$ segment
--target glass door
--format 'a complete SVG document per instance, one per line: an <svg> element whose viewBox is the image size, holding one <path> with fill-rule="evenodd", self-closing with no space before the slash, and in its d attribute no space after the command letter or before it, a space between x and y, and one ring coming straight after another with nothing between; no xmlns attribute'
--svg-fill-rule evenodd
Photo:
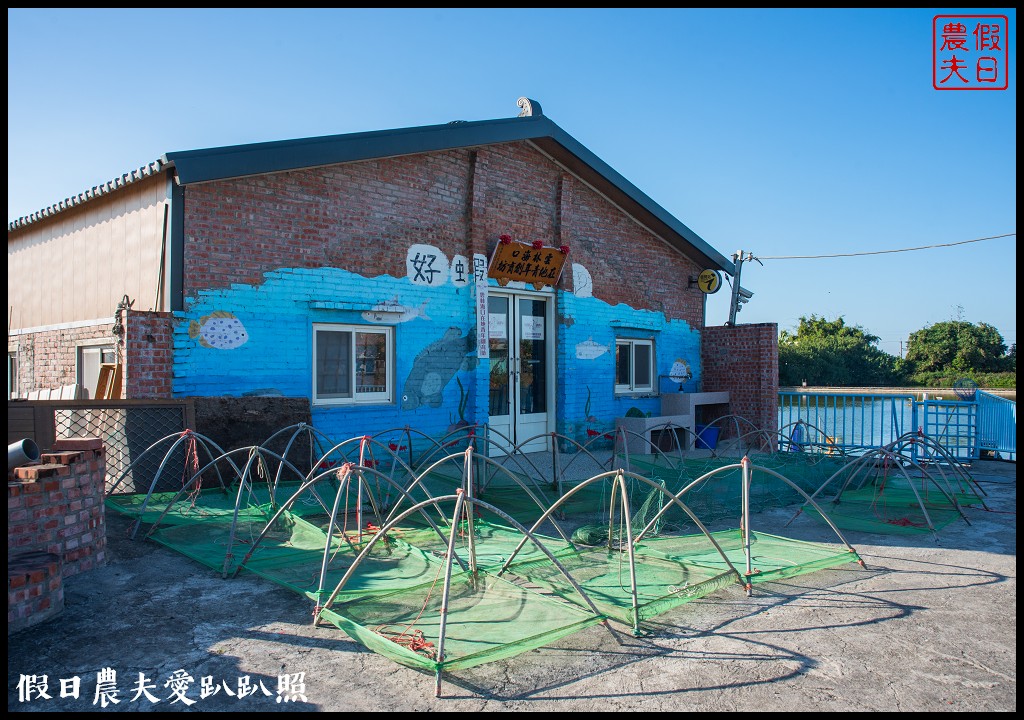
<svg viewBox="0 0 1024 720"><path fill-rule="evenodd" d="M489 420L493 443L509 449L533 438L522 450L528 452L545 450L548 446L546 434L549 427L550 386L549 379L552 373L553 341L550 330L550 302L544 297L492 293L488 298L489 347L491 368L490 379Z"/></svg>

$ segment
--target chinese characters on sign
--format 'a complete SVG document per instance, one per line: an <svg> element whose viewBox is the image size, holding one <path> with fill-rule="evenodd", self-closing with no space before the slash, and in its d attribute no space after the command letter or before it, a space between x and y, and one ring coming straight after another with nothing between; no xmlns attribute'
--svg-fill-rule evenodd
<svg viewBox="0 0 1024 720"><path fill-rule="evenodd" d="M151 705L163 702L173 705L179 703L187 707L219 693L241 700L258 693L266 697L276 697L276 703L306 701L304 673L278 675L276 694L266 687L262 679L257 679L255 685L249 675L239 677L234 685L225 680L217 683L212 676L201 676L198 696L193 686L196 679L183 669L174 670L161 686L170 692L162 699L153 692L160 692L158 684L141 672L137 673L138 679L132 682L131 697L122 696L116 669L103 667L96 675L95 689L91 704L102 709L118 705L123 701L133 703L144 697ZM19 703L27 703L52 699L48 675L21 675L18 684ZM80 699L82 683L78 675L70 678L60 678L59 698Z"/></svg>
<svg viewBox="0 0 1024 720"><path fill-rule="evenodd" d="M938 15L933 18L933 88L940 90L1004 90L1008 88L1009 58L1008 54L1009 36L1008 18L1004 15Z"/></svg>
<svg viewBox="0 0 1024 720"><path fill-rule="evenodd" d="M555 286L560 278L568 251L567 247L559 248L545 247L539 240L531 245L513 241L508 235L503 235L492 255L488 271L488 276L496 279L499 285L503 287L512 281L520 281L533 285L534 289L539 290L546 286Z"/></svg>

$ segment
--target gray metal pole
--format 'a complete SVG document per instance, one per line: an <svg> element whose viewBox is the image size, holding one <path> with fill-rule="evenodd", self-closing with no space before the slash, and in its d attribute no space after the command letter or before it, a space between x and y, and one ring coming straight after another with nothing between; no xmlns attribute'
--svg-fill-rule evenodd
<svg viewBox="0 0 1024 720"><path fill-rule="evenodd" d="M739 249L732 257L735 267L735 273L733 279L729 319L728 326L735 326L739 302L741 271L743 260L743 251Z"/></svg>

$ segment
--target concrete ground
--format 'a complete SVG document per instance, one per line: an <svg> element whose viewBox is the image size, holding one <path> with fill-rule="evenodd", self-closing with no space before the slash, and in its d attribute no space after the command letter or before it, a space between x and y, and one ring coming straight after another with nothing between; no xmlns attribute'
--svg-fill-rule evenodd
<svg viewBox="0 0 1024 720"><path fill-rule="evenodd" d="M866 563L756 586L750 598L736 585L658 616L650 634L636 638L622 625L596 626L539 650L444 676L441 698L434 697L434 675L408 669L366 649L333 628L312 627L310 601L269 582L243 574L232 581L155 543L128 540L124 518L108 513L109 565L68 579L64 612L56 618L9 637L8 706L10 711L518 711L1016 711L1016 467L1014 462L981 461L970 470L987 493L987 507L967 510L969 521L951 524L934 537L844 533ZM34 691L26 702L19 697L26 676L46 677L48 700ZM106 667L116 672L116 694L97 696L97 678ZM141 672L155 701L137 691ZM80 680L78 698L69 695L74 677ZM171 679L187 674L194 682L175 685Z"/></svg>

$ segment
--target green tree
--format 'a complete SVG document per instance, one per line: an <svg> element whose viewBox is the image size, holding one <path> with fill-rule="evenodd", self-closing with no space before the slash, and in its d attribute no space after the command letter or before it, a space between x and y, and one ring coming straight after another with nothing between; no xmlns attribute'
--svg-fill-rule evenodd
<svg viewBox="0 0 1024 720"><path fill-rule="evenodd" d="M906 362L912 373L947 372L962 374L1005 371L1007 363L1007 348L1003 338L996 328L985 323L976 324L960 320L949 320L929 326L910 334Z"/></svg>
<svg viewBox="0 0 1024 720"><path fill-rule="evenodd" d="M801 317L795 335L783 330L779 338L779 385L798 385L805 381L812 385L851 386L889 385L900 382L902 378L899 359L875 347L880 339L859 326L847 325L843 317L830 321L812 314L809 318Z"/></svg>

